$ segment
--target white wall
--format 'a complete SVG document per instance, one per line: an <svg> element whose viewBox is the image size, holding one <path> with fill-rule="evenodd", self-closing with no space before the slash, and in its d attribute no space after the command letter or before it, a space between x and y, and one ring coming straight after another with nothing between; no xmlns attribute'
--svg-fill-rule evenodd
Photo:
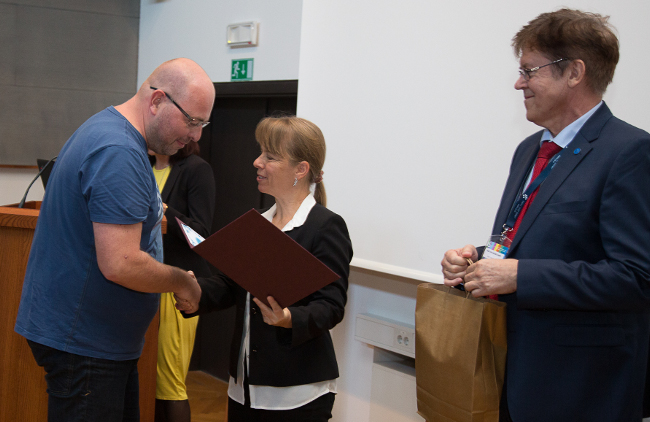
<svg viewBox="0 0 650 422"><path fill-rule="evenodd" d="M230 82L231 59L254 58L254 80L275 80L298 79L298 65L300 42L301 12L302 0L284 0L278 1L256 0L229 1L219 0L193 0L189 1L169 0L141 0L140 48L139 53L138 86L161 62L178 57L187 57L196 61L203 67L214 82ZM226 27L230 24L249 21L259 21L259 43L257 47L231 48L226 45Z"/></svg>
<svg viewBox="0 0 650 422"><path fill-rule="evenodd" d="M375 272L370 270L353 268L350 277L350 284L348 292L348 303L344 320L331 331L335 346L340 375L338 382L338 392L335 402L332 421L337 422L369 422L371 402L371 385L374 348L354 338L356 314L367 313L381 316L404 323L414 325L415 321L415 305L416 291L419 281ZM370 422L393 422L390 420L374 420Z"/></svg>
<svg viewBox="0 0 650 422"><path fill-rule="evenodd" d="M38 172L38 169L8 168L0 168L0 205L16 204L20 202L29 185ZM26 201L41 201L44 193L43 185L39 178L33 185L29 191Z"/></svg>

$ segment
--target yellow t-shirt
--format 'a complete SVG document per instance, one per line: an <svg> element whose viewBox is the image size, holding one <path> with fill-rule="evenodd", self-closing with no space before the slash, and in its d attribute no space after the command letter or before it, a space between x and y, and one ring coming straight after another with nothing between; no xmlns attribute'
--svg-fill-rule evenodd
<svg viewBox="0 0 650 422"><path fill-rule="evenodd" d="M161 193L167 180L171 170L171 166L168 166L163 169L159 170L155 168L155 166L154 165L153 170L153 171L158 188Z"/></svg>
<svg viewBox="0 0 650 422"><path fill-rule="evenodd" d="M188 400L185 382L187 375L194 344L197 324L200 317L185 319L175 307L175 300L172 293L161 293L160 316L158 350L156 399L163 400Z"/></svg>

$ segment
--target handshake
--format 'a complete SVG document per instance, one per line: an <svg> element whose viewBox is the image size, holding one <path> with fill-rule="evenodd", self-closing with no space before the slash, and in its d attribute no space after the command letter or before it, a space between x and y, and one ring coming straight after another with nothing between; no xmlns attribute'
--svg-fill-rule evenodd
<svg viewBox="0 0 650 422"><path fill-rule="evenodd" d="M182 288L174 292L174 298L176 301L175 307L180 311L190 314L198 311L200 298L201 298L201 289L193 272L188 270L185 277L185 282Z"/></svg>

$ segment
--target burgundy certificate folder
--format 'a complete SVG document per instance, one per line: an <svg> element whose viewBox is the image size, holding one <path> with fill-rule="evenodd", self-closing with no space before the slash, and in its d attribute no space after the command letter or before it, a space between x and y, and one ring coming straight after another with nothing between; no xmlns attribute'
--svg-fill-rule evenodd
<svg viewBox="0 0 650 422"><path fill-rule="evenodd" d="M193 240L192 229L177 219L192 249L246 290L269 306L266 296L272 296L284 309L330 283L339 279L338 275L295 241L276 227L253 208L197 245Z"/></svg>

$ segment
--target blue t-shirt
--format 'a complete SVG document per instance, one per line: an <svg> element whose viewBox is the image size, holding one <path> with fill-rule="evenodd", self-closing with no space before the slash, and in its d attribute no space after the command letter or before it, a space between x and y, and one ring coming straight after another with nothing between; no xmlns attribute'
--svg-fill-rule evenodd
<svg viewBox="0 0 650 422"><path fill-rule="evenodd" d="M158 308L159 294L136 292L106 279L98 267L92 223L127 224L143 223L140 248L162 263L162 238L160 226L163 214L162 203L147 155L147 145L141 134L112 106L88 119L64 145L54 166L42 204L29 258L15 330L28 339L60 350L80 355L113 360L135 359L140 356L144 342L144 335Z"/></svg>

